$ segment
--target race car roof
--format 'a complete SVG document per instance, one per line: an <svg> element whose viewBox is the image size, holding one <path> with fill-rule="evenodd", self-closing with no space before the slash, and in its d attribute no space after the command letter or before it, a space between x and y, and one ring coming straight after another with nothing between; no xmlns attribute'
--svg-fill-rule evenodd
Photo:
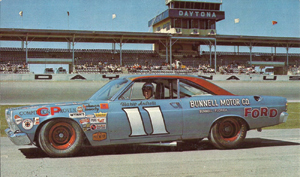
<svg viewBox="0 0 300 177"><path fill-rule="evenodd" d="M152 75L140 75L128 76L122 77L134 81L141 79L184 79L192 82L196 84L209 90L213 93L217 95L235 95L228 91L206 80L202 78L189 75L156 75L150 74Z"/></svg>

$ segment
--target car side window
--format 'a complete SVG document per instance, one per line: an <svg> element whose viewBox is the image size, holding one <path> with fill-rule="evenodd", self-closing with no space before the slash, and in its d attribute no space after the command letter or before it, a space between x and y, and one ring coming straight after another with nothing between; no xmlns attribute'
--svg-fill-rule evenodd
<svg viewBox="0 0 300 177"><path fill-rule="evenodd" d="M199 87L194 84L187 82L181 80L179 83L180 89L180 98L196 96L212 95L210 93L206 91L202 88Z"/></svg>
<svg viewBox="0 0 300 177"><path fill-rule="evenodd" d="M143 86L147 83L149 83L151 82L136 82L118 99L121 100L144 100L145 98L144 94L143 93L143 89L142 91ZM156 86L156 84L155 83L151 83L153 85L153 90L155 90ZM153 96L154 98L154 94L153 92Z"/></svg>
<svg viewBox="0 0 300 177"><path fill-rule="evenodd" d="M164 79L158 79L156 80L150 80L144 81L146 80L138 81L134 82L132 86L118 99L121 100L143 100L147 99L144 90L143 91L143 87L147 86L151 88L152 94L151 93L151 98L147 98L150 99L176 99L177 97L177 80L175 79L170 80Z"/></svg>

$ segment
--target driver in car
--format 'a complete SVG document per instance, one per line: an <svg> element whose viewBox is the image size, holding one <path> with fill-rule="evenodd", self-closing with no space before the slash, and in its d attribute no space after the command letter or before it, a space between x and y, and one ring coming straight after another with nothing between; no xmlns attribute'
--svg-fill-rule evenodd
<svg viewBox="0 0 300 177"><path fill-rule="evenodd" d="M153 98L154 91L154 87L152 83L145 83L142 88L143 96L144 94L145 99L149 100L149 99Z"/></svg>

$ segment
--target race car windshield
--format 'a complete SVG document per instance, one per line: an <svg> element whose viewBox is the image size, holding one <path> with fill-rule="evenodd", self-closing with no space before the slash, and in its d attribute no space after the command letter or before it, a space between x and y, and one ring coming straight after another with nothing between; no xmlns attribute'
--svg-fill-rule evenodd
<svg viewBox="0 0 300 177"><path fill-rule="evenodd" d="M108 100L112 98L128 81L129 80L122 79L123 80L119 79L111 81L98 90L89 100Z"/></svg>

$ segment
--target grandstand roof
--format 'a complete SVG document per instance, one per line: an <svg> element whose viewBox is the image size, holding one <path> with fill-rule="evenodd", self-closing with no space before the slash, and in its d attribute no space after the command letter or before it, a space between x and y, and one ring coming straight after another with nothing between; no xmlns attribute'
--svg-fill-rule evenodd
<svg viewBox="0 0 300 177"><path fill-rule="evenodd" d="M138 32L127 32L105 31L94 31L72 30L56 30L34 29L24 29L4 28L0 28L0 40L9 41L26 41L53 42L72 42L74 38L74 42L81 42L104 43L119 43L122 38L122 43L147 43L151 44L156 43L160 41L163 42L167 40L171 37L182 37L175 39L179 42L196 42L200 44L207 44L207 41L204 36L186 36L186 38L181 35L173 35L166 33ZM292 37L277 37L255 36L227 35L213 35L211 36L206 36L208 39L215 38L217 42L217 45L234 46L249 46L274 47L300 47L300 38Z"/></svg>
<svg viewBox="0 0 300 177"><path fill-rule="evenodd" d="M49 42L72 42L74 37L75 42L110 43L119 43L121 38L124 43L154 43L160 40L165 40L168 36L168 34L145 33L137 32L120 32L98 31L91 31L69 30L55 30L33 29L26 29L0 28L0 40L13 41L26 41L26 37L28 41Z"/></svg>

